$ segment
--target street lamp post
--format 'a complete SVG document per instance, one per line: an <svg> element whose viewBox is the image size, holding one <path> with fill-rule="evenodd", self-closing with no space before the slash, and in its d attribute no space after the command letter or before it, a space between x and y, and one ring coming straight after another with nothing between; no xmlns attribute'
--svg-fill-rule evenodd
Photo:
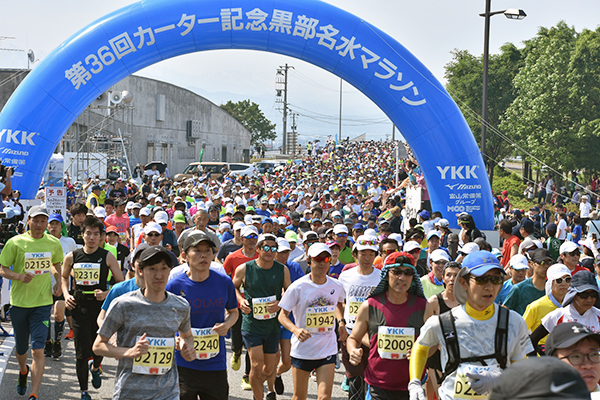
<svg viewBox="0 0 600 400"><path fill-rule="evenodd" d="M509 9L501 11L497 11L491 12L491 0L486 0L486 8L485 13L479 15L485 18L484 35L483 71L482 111L481 147L481 154L485 156L486 146L486 132L487 110L487 96L488 74L489 47L490 25L490 19L492 15L503 14L509 19L523 20L526 16L526 13L520 9ZM484 157L484 165L488 164Z"/></svg>

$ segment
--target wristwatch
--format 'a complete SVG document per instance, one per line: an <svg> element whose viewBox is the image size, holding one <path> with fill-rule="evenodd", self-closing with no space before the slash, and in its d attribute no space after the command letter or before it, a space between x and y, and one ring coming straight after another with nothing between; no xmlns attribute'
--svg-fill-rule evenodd
<svg viewBox="0 0 600 400"><path fill-rule="evenodd" d="M338 319L338 324L344 323L345 324L346 324L346 320L344 319L340 319L339 321Z"/></svg>

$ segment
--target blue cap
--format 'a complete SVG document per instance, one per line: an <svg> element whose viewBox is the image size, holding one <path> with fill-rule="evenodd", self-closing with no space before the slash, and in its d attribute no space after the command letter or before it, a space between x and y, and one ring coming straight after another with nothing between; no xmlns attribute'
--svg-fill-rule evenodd
<svg viewBox="0 0 600 400"><path fill-rule="evenodd" d="M61 214L56 213L49 215L48 223L52 222L53 221L57 221L61 223L63 222L63 219Z"/></svg>
<svg viewBox="0 0 600 400"><path fill-rule="evenodd" d="M489 271L493 269L498 269L504 273L504 270L500 263L495 255L488 251L480 250L467 255L464 259L462 263L463 268L465 267L469 269L470 274L478 277L483 275Z"/></svg>
<svg viewBox="0 0 600 400"><path fill-rule="evenodd" d="M269 223L273 223L272 219L268 217L267 217L262 220L262 224Z"/></svg>
<svg viewBox="0 0 600 400"><path fill-rule="evenodd" d="M426 210L422 210L418 215L424 220L429 220L430 216L429 212Z"/></svg>
<svg viewBox="0 0 600 400"><path fill-rule="evenodd" d="M356 223L353 227L353 229L357 229L364 230L364 226L362 224L358 223Z"/></svg>

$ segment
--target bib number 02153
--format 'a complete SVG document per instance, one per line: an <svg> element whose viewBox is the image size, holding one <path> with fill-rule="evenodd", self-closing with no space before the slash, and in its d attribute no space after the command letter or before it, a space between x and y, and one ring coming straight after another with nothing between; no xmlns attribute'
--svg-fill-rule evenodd
<svg viewBox="0 0 600 400"><path fill-rule="evenodd" d="M267 308L270 302L276 301L276 296L268 296L270 297L256 298L252 298L252 313L254 318L258 320L266 320L271 319L276 317L277 313L270 313Z"/></svg>

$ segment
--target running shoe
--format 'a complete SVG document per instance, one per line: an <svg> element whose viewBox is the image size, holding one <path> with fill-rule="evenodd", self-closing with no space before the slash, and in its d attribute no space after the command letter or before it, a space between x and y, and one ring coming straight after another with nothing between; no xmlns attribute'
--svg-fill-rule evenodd
<svg viewBox="0 0 600 400"><path fill-rule="evenodd" d="M316 381L317 380L316 371L317 370L313 370L311 373L310 377L311 377L313 381Z"/></svg>
<svg viewBox="0 0 600 400"><path fill-rule="evenodd" d="M100 369L96 370L98 371L93 371L93 360L90 360L88 364L91 372L92 378L92 383L93 387L97 389L101 387L102 381L101 375L102 373Z"/></svg>
<svg viewBox="0 0 600 400"><path fill-rule="evenodd" d="M68 333L65 337L65 339L70 340L72 340L74 337L74 333L72 329L71 330L70 328Z"/></svg>
<svg viewBox="0 0 600 400"><path fill-rule="evenodd" d="M339 369L341 366L341 364L339 354L336 354L336 356L335 369Z"/></svg>
<svg viewBox="0 0 600 400"><path fill-rule="evenodd" d="M284 384L281 376L276 376L275 382L274 384L275 392L280 395L284 393Z"/></svg>
<svg viewBox="0 0 600 400"><path fill-rule="evenodd" d="M341 385L341 389L346 392L349 392L349 386L348 379L349 378L345 377Z"/></svg>
<svg viewBox="0 0 600 400"><path fill-rule="evenodd" d="M241 354L237 354L233 353L231 360L231 366L232 370L237 371L240 369L241 363Z"/></svg>
<svg viewBox="0 0 600 400"><path fill-rule="evenodd" d="M47 340L45 344L45 348L44 351L45 357L51 357L52 355L53 344L51 340Z"/></svg>
<svg viewBox="0 0 600 400"><path fill-rule="evenodd" d="M91 397L87 391L83 391L85 392L82 392L81 396L81 400L91 400Z"/></svg>
<svg viewBox="0 0 600 400"><path fill-rule="evenodd" d="M249 376L246 375L242 377L241 382L241 386L243 390L252 390L252 388L249 381Z"/></svg>
<svg viewBox="0 0 600 400"><path fill-rule="evenodd" d="M62 355L62 349L61 342L59 341L55 341L53 344L52 353L52 357L56 360L58 360Z"/></svg>
<svg viewBox="0 0 600 400"><path fill-rule="evenodd" d="M35 394L31 394L28 399L29 400L39 400L37 395Z"/></svg>
<svg viewBox="0 0 600 400"><path fill-rule="evenodd" d="M266 400L276 400L277 398L276 393L274 392L269 392L266 396Z"/></svg>
<svg viewBox="0 0 600 400"><path fill-rule="evenodd" d="M25 394L27 390L27 379L30 368L28 364L27 366L27 370L26 374L19 373L17 389L17 393L20 395L25 395Z"/></svg>

